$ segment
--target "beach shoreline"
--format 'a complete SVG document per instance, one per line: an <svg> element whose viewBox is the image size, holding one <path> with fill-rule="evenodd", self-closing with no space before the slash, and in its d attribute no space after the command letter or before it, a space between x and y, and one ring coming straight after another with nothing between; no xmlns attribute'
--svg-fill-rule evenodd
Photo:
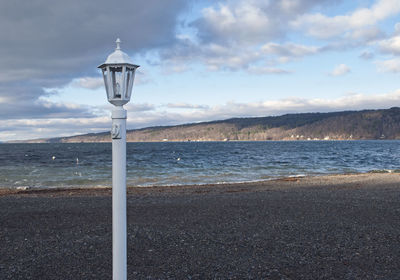
<svg viewBox="0 0 400 280"><path fill-rule="evenodd" d="M127 194L154 193L180 193L201 190L213 189L218 190L245 188L248 192L270 187L276 188L289 187L309 187L338 186L346 185L351 188L353 184L364 184L364 186L374 186L385 185L400 182L400 172L369 172L367 173L331 174L317 175L312 175L290 176L265 180L260 180L245 182L234 182L214 183L179 185L165 185L141 186L127 185ZM0 196L16 195L25 196L48 196L53 197L57 196L86 195L100 196L103 195L107 196L112 194L112 186L84 186L82 187L60 187L32 188L28 187L16 188L0 188Z"/></svg>
<svg viewBox="0 0 400 280"><path fill-rule="evenodd" d="M395 279L400 273L398 257L400 253L400 173L366 173L360 174L289 178L260 182L227 184L157 187L127 187L128 232L128 279L353 279ZM27 190L0 194L0 215L2 225L0 229L0 279L111 279L111 188L88 189L69 189Z"/></svg>

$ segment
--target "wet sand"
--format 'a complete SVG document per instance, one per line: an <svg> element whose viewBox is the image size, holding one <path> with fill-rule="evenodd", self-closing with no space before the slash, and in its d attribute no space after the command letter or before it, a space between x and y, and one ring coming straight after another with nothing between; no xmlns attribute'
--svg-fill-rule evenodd
<svg viewBox="0 0 400 280"><path fill-rule="evenodd" d="M338 175L316 177L294 178L252 183L217 185L141 188L128 187L128 279L400 279L400 174L378 174ZM111 256L111 188L102 189L0 190L0 279L112 279Z"/></svg>

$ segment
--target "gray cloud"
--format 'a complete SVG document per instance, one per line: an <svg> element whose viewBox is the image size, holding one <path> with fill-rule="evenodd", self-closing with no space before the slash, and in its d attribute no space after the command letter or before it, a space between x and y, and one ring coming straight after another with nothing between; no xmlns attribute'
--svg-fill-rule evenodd
<svg viewBox="0 0 400 280"><path fill-rule="evenodd" d="M0 85L0 119L9 119L28 118L32 119L39 118L82 117L92 118L96 115L90 106L81 106L74 104L65 104L53 103L45 100L39 97L44 97L52 93L46 92L34 82L28 82L20 81L22 82L2 83Z"/></svg>
<svg viewBox="0 0 400 280"><path fill-rule="evenodd" d="M1 66L0 71L0 117L5 118L16 118L26 116L33 117L46 117L51 118L77 114L79 116L94 116L87 108L70 108L66 106L54 104L50 105L39 100L39 97L52 94L43 90L43 88L61 87L71 82L73 78L96 76L96 67L104 61L109 53L113 50L116 37L120 37L123 41L122 48L131 55L155 47L164 47L174 43L175 37L175 31L178 15L186 6L188 2L183 0L172 0L168 1L156 0L123 0L116 3L104 0L94 1L53 1L49 0L27 1L17 0L15 1L0 1L0 36L2 40L0 47ZM91 88L99 86L98 82L86 80L80 83L82 87Z"/></svg>
<svg viewBox="0 0 400 280"><path fill-rule="evenodd" d="M44 76L67 72L94 72L93 67L101 63L98 58L105 57L114 47L114 42L117 36L122 38L125 50L129 52L167 45L173 41L177 15L185 5L183 0L162 1L158 0L140 1L134 1L126 0L115 3L103 0L97 1L81 1L77 0L61 1L41 0L27 3L26 1L0 1L0 33L2 40L0 51L1 57L5 59L3 63L13 62L7 68L0 71L19 70L31 70L38 72L38 76Z"/></svg>
<svg viewBox="0 0 400 280"><path fill-rule="evenodd" d="M372 59L374 57L374 53L373 53L369 51L365 51L361 53L359 57L363 59L368 60Z"/></svg>

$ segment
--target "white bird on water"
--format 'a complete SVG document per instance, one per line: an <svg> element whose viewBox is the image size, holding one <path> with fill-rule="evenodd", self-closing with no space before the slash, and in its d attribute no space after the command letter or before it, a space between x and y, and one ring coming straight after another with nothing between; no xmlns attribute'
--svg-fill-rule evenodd
<svg viewBox="0 0 400 280"><path fill-rule="evenodd" d="M55 160L57 158L54 156L52 156L52 160Z"/></svg>

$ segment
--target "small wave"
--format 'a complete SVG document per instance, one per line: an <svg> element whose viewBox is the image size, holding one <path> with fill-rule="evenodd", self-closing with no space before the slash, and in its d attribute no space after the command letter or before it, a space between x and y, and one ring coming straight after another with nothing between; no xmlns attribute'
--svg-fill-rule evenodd
<svg viewBox="0 0 400 280"><path fill-rule="evenodd" d="M371 170L366 173L399 173L400 171L400 170L384 169L380 170L379 169L375 170Z"/></svg>
<svg viewBox="0 0 400 280"><path fill-rule="evenodd" d="M198 143L194 146L186 143L127 143L127 182L129 186L164 186L250 183L285 178L296 178L334 174L379 173L400 173L398 148L400 141L384 142L365 141L353 142L320 142L310 141L298 142L256 142ZM43 145L23 144L14 149L8 144L0 147L0 188L15 187L47 188L52 187L68 188L73 187L94 187L98 185L111 186L111 148L109 144L95 143L91 144L49 144ZM55 160L51 160L54 154Z"/></svg>
<svg viewBox="0 0 400 280"><path fill-rule="evenodd" d="M303 178L307 176L306 174L297 174L295 175L290 175L287 177L292 178Z"/></svg>

